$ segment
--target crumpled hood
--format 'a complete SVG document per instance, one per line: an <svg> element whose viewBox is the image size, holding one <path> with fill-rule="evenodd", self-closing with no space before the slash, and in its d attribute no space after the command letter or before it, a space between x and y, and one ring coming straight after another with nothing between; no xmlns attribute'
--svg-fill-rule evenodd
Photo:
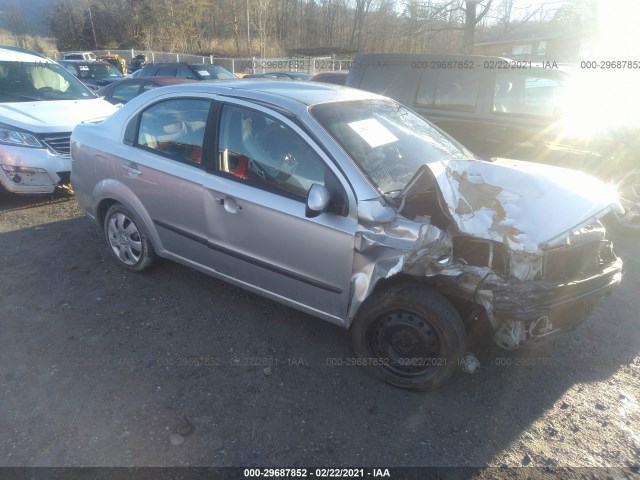
<svg viewBox="0 0 640 480"><path fill-rule="evenodd" d="M581 172L536 163L504 159L498 159L493 162L466 160L450 160L426 164L434 175L449 213L461 231L469 235L505 243L514 250L533 252L538 251L547 243L592 219L600 218L613 209L620 208L615 190L597 179Z"/></svg>
<svg viewBox="0 0 640 480"><path fill-rule="evenodd" d="M99 98L82 100L64 100L0 103L0 122L36 133L69 132L79 123L84 121L107 117L118 109L115 106Z"/></svg>

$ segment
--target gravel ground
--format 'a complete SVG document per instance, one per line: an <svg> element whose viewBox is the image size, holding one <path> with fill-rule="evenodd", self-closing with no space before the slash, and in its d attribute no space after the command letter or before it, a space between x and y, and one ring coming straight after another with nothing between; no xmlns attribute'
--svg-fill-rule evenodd
<svg viewBox="0 0 640 480"><path fill-rule="evenodd" d="M166 260L146 275L125 272L112 263L97 227L79 214L74 197L65 195L22 198L1 194L0 209L0 466L408 466L440 466L621 467L629 475L637 475L640 463L640 272L638 239L614 238L617 250L627 263L623 285L602 302L589 320L571 333L530 350L509 353L494 349L473 376L459 373L451 384L428 394L405 392L375 381L357 367L331 367L331 359L353 357L346 331Z"/></svg>

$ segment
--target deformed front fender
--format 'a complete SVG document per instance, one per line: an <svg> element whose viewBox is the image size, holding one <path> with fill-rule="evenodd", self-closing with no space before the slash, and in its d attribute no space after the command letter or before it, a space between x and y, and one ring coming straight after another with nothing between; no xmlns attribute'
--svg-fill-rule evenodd
<svg viewBox="0 0 640 480"><path fill-rule="evenodd" d="M418 276L429 276L438 274L452 264L452 240L448 233L430 223L430 219L426 217L411 222L390 209L381 207L379 201L370 201L359 204L359 226L355 235L354 258L351 282L351 293L346 324L349 326L362 304L370 295L381 280L388 279L401 273Z"/></svg>

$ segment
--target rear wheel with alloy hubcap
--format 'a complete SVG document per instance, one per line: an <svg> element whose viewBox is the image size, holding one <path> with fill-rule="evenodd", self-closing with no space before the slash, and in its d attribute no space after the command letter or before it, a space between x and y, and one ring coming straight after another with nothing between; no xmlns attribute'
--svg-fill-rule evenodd
<svg viewBox="0 0 640 480"><path fill-rule="evenodd" d="M111 254L119 265L129 270L139 272L148 269L155 260L155 252L141 220L121 204L117 203L110 207L105 216L104 225L104 232Z"/></svg>

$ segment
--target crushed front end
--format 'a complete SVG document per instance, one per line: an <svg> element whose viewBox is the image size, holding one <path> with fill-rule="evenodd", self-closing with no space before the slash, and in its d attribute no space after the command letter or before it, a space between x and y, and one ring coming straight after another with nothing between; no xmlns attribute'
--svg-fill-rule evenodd
<svg viewBox="0 0 640 480"><path fill-rule="evenodd" d="M494 332L493 338L496 344L505 349L516 349L529 342L537 341L570 330L582 322L599 302L613 290L622 281L622 260L617 257L610 242L603 237L579 244L571 244L568 237L565 245L543 250L539 255L508 252L502 248L494 249L493 256L486 255L487 270L477 270L480 259L477 246L475 252L468 248L469 240L465 239L452 242L468 246L463 252L454 250L454 256L458 261L475 256L475 268L468 264L464 270L472 269L454 277L440 278L442 288L448 295L466 300L483 308ZM509 273L518 271L524 276L519 279ZM476 239L474 243L483 243Z"/></svg>
<svg viewBox="0 0 640 480"><path fill-rule="evenodd" d="M434 176L433 187L437 179L456 180L455 188L449 188L449 192L469 191L464 197L452 198L443 193L446 188L431 188L429 200L423 204L432 206L408 215L409 207L402 213L373 201L360 203L360 230L357 234L350 316L354 315L358 308L373 291L386 283L402 276L421 282L437 290L458 306L463 317L486 318L495 343L504 349L514 349L569 330L582 322L599 302L621 283L623 261L617 257L599 219L613 208L608 206L592 206L577 198L562 198L552 203L572 205L575 210L589 206L589 215L571 215L549 222L537 203L539 198L527 198L475 179L471 190L466 171L448 165L441 178ZM563 190L540 186L547 197Z"/></svg>

